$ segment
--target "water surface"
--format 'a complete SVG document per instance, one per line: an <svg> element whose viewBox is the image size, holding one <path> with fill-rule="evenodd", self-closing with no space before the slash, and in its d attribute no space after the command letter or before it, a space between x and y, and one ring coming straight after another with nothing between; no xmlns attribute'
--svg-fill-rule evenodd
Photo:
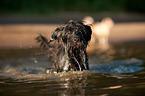
<svg viewBox="0 0 145 96"><path fill-rule="evenodd" d="M52 96L69 96L78 95L82 96L86 95L86 96L90 95L105 96L144 96L145 94L144 89L145 91L145 62L144 64L145 58L145 45L142 43L126 44L112 45L107 51L98 50L93 54L89 54L89 59L90 69L89 71L77 72L52 73L46 73L45 69L50 67L51 65L47 56L40 51L40 49L16 49L18 50L2 49L0 51L0 95L3 96Z"/></svg>

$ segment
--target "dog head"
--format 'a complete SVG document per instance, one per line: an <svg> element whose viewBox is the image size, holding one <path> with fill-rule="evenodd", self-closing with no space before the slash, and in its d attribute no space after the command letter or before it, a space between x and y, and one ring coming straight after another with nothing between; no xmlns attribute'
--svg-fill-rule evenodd
<svg viewBox="0 0 145 96"><path fill-rule="evenodd" d="M79 22L71 20L65 25L67 26L57 28L52 34L49 42L51 42L57 40L58 42L61 41L66 45L68 45L67 48L68 46L77 47L82 46L86 47L88 43L88 42L91 38L91 36L92 32L90 27L86 25L82 25L84 24L81 22Z"/></svg>

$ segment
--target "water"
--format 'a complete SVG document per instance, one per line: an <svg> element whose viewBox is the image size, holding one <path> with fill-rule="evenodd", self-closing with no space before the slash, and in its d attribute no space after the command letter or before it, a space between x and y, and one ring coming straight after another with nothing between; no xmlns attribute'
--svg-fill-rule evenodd
<svg viewBox="0 0 145 96"><path fill-rule="evenodd" d="M77 72L52 73L46 73L45 69L50 67L51 65L46 55L45 55L38 49L24 49L10 50L4 49L6 50L0 50L0 96L57 96L71 96L75 95L82 96L86 95L86 96L90 95L101 96L144 96L145 94L144 90L145 90L145 53L145 45L142 43L135 44L127 44L113 45L106 51L97 50L95 54L89 54L89 59L90 69L89 71Z"/></svg>

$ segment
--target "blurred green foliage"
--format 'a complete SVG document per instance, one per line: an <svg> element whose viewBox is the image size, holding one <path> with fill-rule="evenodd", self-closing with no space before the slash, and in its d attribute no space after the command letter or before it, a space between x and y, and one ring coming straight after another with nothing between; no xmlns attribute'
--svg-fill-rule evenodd
<svg viewBox="0 0 145 96"><path fill-rule="evenodd" d="M87 12L91 13L102 12L134 12L145 13L145 0L0 0L0 14L12 14L10 13L17 14L49 14L61 12Z"/></svg>

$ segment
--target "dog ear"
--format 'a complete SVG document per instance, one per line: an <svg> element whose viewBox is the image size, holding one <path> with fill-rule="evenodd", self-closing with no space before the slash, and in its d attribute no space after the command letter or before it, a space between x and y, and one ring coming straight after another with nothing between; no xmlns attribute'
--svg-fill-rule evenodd
<svg viewBox="0 0 145 96"><path fill-rule="evenodd" d="M86 27L87 32L85 33L85 37L87 42L90 41L92 32L91 27L87 25L84 25L85 29Z"/></svg>

